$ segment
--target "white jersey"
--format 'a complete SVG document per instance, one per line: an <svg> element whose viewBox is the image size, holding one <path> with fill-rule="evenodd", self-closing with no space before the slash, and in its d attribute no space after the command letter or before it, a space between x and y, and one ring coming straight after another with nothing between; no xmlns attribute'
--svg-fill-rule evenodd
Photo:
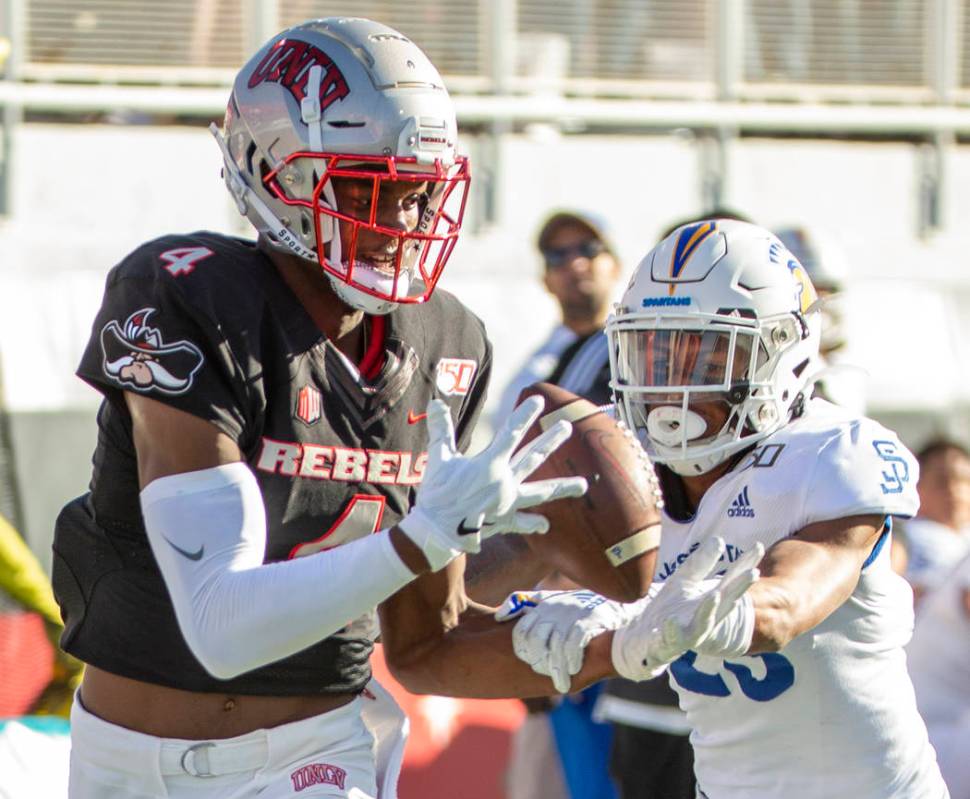
<svg viewBox="0 0 970 799"><path fill-rule="evenodd" d="M970 555L967 555L938 587L924 598L918 613L914 635L907 649L909 665L921 714L928 724L959 721L970 712L970 617L964 605L964 592L970 590Z"/></svg>
<svg viewBox="0 0 970 799"><path fill-rule="evenodd" d="M521 391L534 383L545 380L552 374L565 350L577 340L578 336L574 331L560 323L552 330L547 338L535 351L530 354L520 368L512 377L502 393L495 407L492 418L497 422L492 426L497 427L514 409Z"/></svg>
<svg viewBox="0 0 970 799"><path fill-rule="evenodd" d="M710 799L816 799L836 797L859 799L940 799L947 795L915 701L903 650L913 631L913 597L908 584L891 570L889 560L890 516L912 517L919 506L915 489L919 467L892 431L821 400L812 400L803 416L766 439L707 490L693 518L681 523L664 514L657 578L666 579L706 537L723 536L731 562L760 540L768 547L815 522L863 514L886 515L888 527L863 568L859 583L850 598L818 626L798 637L780 652L722 660L689 652L670 666L671 680L691 726L699 794Z"/></svg>
<svg viewBox="0 0 970 799"><path fill-rule="evenodd" d="M904 530L907 546L908 559L906 576L910 583L924 592L931 591L945 580L951 571L970 550L970 534L966 531L957 531L929 519L917 518L906 523Z"/></svg>

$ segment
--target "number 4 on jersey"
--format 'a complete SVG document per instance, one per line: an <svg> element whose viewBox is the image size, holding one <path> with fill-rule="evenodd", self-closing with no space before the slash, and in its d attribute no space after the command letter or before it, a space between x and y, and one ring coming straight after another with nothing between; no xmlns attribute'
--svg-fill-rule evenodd
<svg viewBox="0 0 970 799"><path fill-rule="evenodd" d="M193 272L198 262L214 254L208 247L185 247L174 249L161 253L160 258L168 264L164 267L174 278Z"/></svg>
<svg viewBox="0 0 970 799"><path fill-rule="evenodd" d="M333 525L317 539L297 545L290 551L289 558L303 557L321 551L329 549L376 532L380 529L380 525L385 505L385 497L359 494L353 497Z"/></svg>

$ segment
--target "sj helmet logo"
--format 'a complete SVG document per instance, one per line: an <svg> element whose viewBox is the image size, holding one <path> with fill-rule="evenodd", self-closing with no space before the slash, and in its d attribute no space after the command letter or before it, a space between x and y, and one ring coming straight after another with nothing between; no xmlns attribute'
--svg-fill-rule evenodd
<svg viewBox="0 0 970 799"><path fill-rule="evenodd" d="M772 263L785 265L794 279L796 288L796 298L800 310L804 313L819 297L806 271L799 261L779 242L773 242L769 247L769 258Z"/></svg>
<svg viewBox="0 0 970 799"><path fill-rule="evenodd" d="M796 297L799 303L800 309L803 313L818 299L817 293L812 283L805 270L797 260L791 258L788 262L788 268L796 282Z"/></svg>

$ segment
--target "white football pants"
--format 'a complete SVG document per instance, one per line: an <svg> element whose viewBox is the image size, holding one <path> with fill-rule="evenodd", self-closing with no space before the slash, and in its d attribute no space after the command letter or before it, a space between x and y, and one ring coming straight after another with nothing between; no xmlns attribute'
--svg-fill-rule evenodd
<svg viewBox="0 0 970 799"><path fill-rule="evenodd" d="M382 687L372 680L364 694L343 707L314 717L228 739L201 741L158 738L113 725L89 713L76 698L71 713L70 799L250 799L316 798L343 799L397 799L396 788L407 732L405 715Z"/></svg>

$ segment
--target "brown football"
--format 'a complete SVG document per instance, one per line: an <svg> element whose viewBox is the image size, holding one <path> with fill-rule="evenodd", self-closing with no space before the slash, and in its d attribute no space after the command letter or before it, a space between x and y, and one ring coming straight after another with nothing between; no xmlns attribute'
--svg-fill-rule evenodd
<svg viewBox="0 0 970 799"><path fill-rule="evenodd" d="M645 595L653 578L660 535L660 514L655 484L645 465L646 457L635 442L623 432L614 420L591 402L550 383L538 383L523 389L518 401L536 393L545 399L543 413L524 439L528 442L560 418L568 419L574 425L572 434L529 479L578 475L587 478L590 487L584 496L546 503L534 509L549 519L550 529L546 535L528 535L525 539L538 556L578 584L616 600L631 602Z"/></svg>

